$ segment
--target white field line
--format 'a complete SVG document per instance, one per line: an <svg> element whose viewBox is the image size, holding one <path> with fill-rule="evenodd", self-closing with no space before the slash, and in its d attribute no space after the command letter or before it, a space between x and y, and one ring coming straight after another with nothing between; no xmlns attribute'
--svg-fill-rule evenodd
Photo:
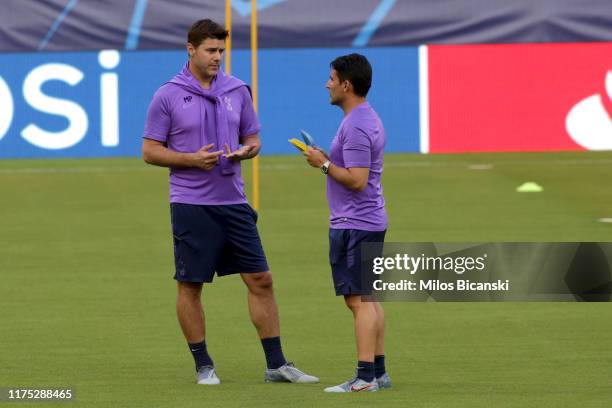
<svg viewBox="0 0 612 408"><path fill-rule="evenodd" d="M0 174L50 174L81 173L113 173L120 172L143 171L147 171L151 169L144 167L91 167L83 166L81 167L61 167L55 168L51 167L11 168L0 169Z"/></svg>
<svg viewBox="0 0 612 408"><path fill-rule="evenodd" d="M58 174L81 173L117 173L132 172L163 171L164 169L156 167L143 165L142 167L85 166L71 167L34 167L12 168L0 168L0 175L25 174ZM573 159L536 160L532 159L524 160L504 160L497 162L489 160L487 165L492 165L494 168L515 165L540 165L544 166L557 165L581 165L604 164L612 164L612 158L592 159ZM407 161L405 162L391 162L384 165L385 168L408 168L431 167L463 167L468 171L470 166L481 165L472 161L451 162L427 161ZM259 163L262 169L278 170L301 169L309 169L308 165L298 158L295 163L285 164Z"/></svg>

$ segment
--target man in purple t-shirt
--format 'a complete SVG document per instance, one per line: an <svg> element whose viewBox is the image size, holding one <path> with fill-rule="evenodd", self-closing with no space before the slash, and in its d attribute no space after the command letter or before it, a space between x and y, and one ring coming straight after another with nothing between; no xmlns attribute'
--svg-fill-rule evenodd
<svg viewBox="0 0 612 408"><path fill-rule="evenodd" d="M377 301L365 301L361 296L371 294L371 288L362 287L361 270L361 244L369 242L384 242L387 225L387 217L381 182L385 141L385 133L381 120L366 100L366 96L371 86L372 70L368 60L358 53L336 58L331 64L331 72L326 87L329 91L331 104L339 106L344 111L344 118L332 142L329 156L319 148L309 148L304 153L310 165L321 169L327 180L327 195L330 211L330 261L336 294L344 297L346 305L353 312L358 355L357 373L355 378L333 387L326 388L325 392L344 392L373 391L391 387L391 381L385 369L384 344L384 311Z"/></svg>
<svg viewBox="0 0 612 408"><path fill-rule="evenodd" d="M268 366L263 377L266 382L284 382L309 383L318 382L318 378L305 374L286 361L281 348L278 313L272 286L272 279L256 226L257 214L249 205L244 192L240 161L255 157L260 150L259 123L254 110L249 90L245 83L221 71L221 58L229 32L208 18L194 23L189 30L187 48L189 59L179 74L158 89L149 107L143 138L142 157L147 163L170 168L170 198L172 230L174 239L175 275L178 287L176 310L179 322L195 361L197 383L212 385L220 383L205 342L205 323L201 299L203 282L212 282L215 272L220 276L239 273L248 289L248 302L251 318L259 334Z"/></svg>

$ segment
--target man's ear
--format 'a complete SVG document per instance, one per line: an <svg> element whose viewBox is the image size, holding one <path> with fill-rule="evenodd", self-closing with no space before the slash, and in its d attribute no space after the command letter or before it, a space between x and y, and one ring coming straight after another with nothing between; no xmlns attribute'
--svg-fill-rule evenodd
<svg viewBox="0 0 612 408"><path fill-rule="evenodd" d="M186 46L188 53L189 57L192 57L195 52L195 49L192 44L188 42L186 45Z"/></svg>

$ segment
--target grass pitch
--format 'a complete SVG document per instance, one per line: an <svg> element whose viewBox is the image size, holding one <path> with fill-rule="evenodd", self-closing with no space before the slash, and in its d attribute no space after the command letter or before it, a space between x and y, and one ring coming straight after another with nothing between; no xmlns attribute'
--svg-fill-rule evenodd
<svg viewBox="0 0 612 408"><path fill-rule="evenodd" d="M333 292L327 258L327 212L322 175L298 157L264 157L261 161L262 194L259 227L274 276L285 354L300 367L321 377L321 385L263 384L264 356L248 316L245 290L238 276L219 279L204 290L208 332L207 341L223 384L215 388L194 385L193 364L174 314L175 291L167 198L167 170L148 166L136 159L0 161L1 210L0 244L0 387L72 387L76 392L75 407L182 407L359 406L363 405L433 407L607 407L612 399L612 307L607 303L386 303L388 369L394 381L394 389L372 394L326 395L322 389L353 376L355 355L351 316ZM387 155L383 182L390 220L387 241L612 241L612 226L596 220L612 216L611 153L435 155ZM515 193L516 186L532 180L544 187L543 193ZM248 186L250 163L243 165Z"/></svg>

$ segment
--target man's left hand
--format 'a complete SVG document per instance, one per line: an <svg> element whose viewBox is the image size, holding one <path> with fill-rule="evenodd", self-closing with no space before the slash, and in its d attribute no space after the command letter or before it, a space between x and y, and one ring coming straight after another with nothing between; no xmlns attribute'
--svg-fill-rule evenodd
<svg viewBox="0 0 612 408"><path fill-rule="evenodd" d="M229 145L227 143L225 146L226 152L225 157L230 160L237 161L251 158L249 155L254 148L254 146L250 145L244 145L238 149L232 152Z"/></svg>
<svg viewBox="0 0 612 408"><path fill-rule="evenodd" d="M308 149L302 153L306 157L307 161L312 167L319 168L328 160L325 154L321 150L315 149L308 147Z"/></svg>

